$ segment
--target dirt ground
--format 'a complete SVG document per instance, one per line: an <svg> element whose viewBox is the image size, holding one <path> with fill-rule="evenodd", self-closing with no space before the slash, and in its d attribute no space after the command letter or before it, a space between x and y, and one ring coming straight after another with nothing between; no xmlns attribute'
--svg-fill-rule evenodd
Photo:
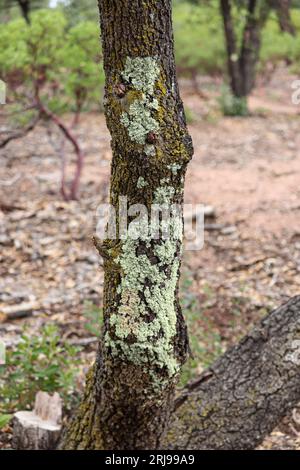
<svg viewBox="0 0 300 470"><path fill-rule="evenodd" d="M198 95L187 80L181 81L182 95L191 121L189 125L196 152L187 174L185 197L187 203L211 205L214 209L214 217L206 220L205 243L201 251L185 252L183 272L192 279L191 289L203 307L201 315L206 316L221 335L223 349L240 338L257 319L274 307L300 292L300 107L291 104L291 85L293 78L280 69L266 88L260 85L250 100L251 116L247 118L222 117L216 105L218 81L200 78L198 84L206 99ZM20 141L13 142L0 153L0 335L10 347L18 340L24 323L28 324L32 332L37 332L45 322L54 322L59 326L62 336L75 343L90 336L84 327L83 305L86 300L101 305L103 277L101 262L91 242L95 226L97 205L107 200L111 155L108 132L102 114L84 114L77 132L85 153L85 165L81 185L81 196L78 202L63 202L59 194L60 162L42 126ZM261 448L270 449L300 449L300 433L289 416L265 441ZM27 318L8 322L5 313L7 306L30 304L31 315ZM96 344L92 341L85 346L84 357L86 363L92 362Z"/></svg>

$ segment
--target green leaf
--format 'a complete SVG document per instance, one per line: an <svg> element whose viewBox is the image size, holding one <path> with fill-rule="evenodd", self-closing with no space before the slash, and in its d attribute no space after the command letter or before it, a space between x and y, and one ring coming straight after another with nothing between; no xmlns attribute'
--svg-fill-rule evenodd
<svg viewBox="0 0 300 470"><path fill-rule="evenodd" d="M13 415L11 414L0 414L0 429L4 428L9 422L12 418Z"/></svg>

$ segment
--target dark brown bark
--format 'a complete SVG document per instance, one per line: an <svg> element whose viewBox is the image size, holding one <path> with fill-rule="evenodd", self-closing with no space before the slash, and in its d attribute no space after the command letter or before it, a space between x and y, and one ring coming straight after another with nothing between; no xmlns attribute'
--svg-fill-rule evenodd
<svg viewBox="0 0 300 470"><path fill-rule="evenodd" d="M78 415L68 431L63 448L141 449L158 447L163 433L170 419L175 387L181 366L187 355L188 343L186 329L177 296L181 251L181 237L171 242L140 238L134 243L122 241L119 234L118 240L105 240L102 247L97 243L100 254L104 256L105 281L104 290L104 329L95 366L89 377L86 393ZM112 139L113 154L110 199L112 204L117 210L120 196L128 197L128 207L134 204L144 204L150 212L152 202L182 205L185 170L192 154L192 143L187 131L182 103L179 96L175 70L170 0L151 0L144 2L137 0L99 0L106 84L105 91L105 107L107 123ZM182 223L181 214L176 221Z"/></svg>
<svg viewBox="0 0 300 470"><path fill-rule="evenodd" d="M181 395L177 402L178 407L164 445L166 447L180 449L217 449L222 450L255 449L281 420L300 401L300 296L292 299L286 304L274 311L265 318L236 346L229 350L207 371Z"/></svg>

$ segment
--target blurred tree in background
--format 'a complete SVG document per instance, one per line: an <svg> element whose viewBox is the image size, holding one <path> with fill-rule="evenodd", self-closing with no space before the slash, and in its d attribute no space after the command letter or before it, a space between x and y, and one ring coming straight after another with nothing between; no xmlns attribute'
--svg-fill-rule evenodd
<svg viewBox="0 0 300 470"><path fill-rule="evenodd" d="M31 11L42 8L45 8L49 6L49 0L0 0L0 15L1 21L7 21L17 16L18 12L21 14L28 24L30 21L30 15Z"/></svg>
<svg viewBox="0 0 300 470"><path fill-rule="evenodd" d="M100 93L103 74L98 44L99 29L96 22L83 22L70 27L64 15L59 9L53 10L37 10L31 14L31 20L29 25L21 18L15 19L4 25L0 25L0 76L7 84L7 104L5 108L6 122L7 126L0 139L0 147L7 145L11 140L22 137L36 126L41 119L48 126L48 132L52 132L53 126L59 130L64 138L70 142L76 155L76 168L74 178L68 190L65 175L65 156L63 150L63 144L57 148L62 160L61 192L65 199L77 199L79 182L83 161L83 154L74 132L80 114L86 106L93 106L96 102L100 103ZM67 111L74 115L73 122L66 124L60 116ZM51 139L56 142L57 138Z"/></svg>

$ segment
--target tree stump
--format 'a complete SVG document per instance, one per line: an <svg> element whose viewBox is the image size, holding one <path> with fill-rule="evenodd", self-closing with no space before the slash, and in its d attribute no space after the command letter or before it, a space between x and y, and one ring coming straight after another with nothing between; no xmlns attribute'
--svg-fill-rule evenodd
<svg viewBox="0 0 300 470"><path fill-rule="evenodd" d="M32 411L22 411L15 413L13 421L13 436L12 445L14 449L29 450L40 450L55 449L58 440L61 432L62 404L62 400L57 392L52 396L45 392L39 391L36 396L34 410Z"/></svg>

